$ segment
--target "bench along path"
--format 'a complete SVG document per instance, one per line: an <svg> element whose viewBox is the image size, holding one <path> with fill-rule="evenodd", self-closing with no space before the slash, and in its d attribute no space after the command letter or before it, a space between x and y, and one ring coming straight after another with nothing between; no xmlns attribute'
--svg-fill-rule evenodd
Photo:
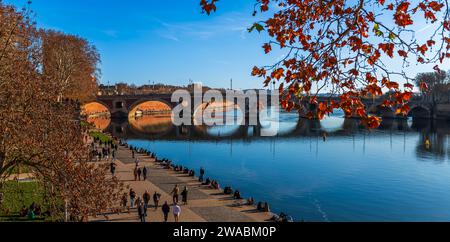
<svg viewBox="0 0 450 242"><path fill-rule="evenodd" d="M234 200L231 195L224 195L222 190L213 190L201 185L195 178L170 170L165 169L160 166L150 157L138 154L136 156L140 161L140 168L146 166L149 171L149 173L146 181L134 181L133 171L135 166L135 161L132 157L131 151L124 147L119 147L117 154L117 166L116 174L119 178L136 191L137 195L141 198L146 189L152 197L155 191L161 194L160 206L166 201L168 202L172 210L172 196L169 194L177 183L181 191L186 185L189 191L188 196L188 200L189 204L187 206L181 205L182 211L180 222L262 222L269 221L272 216L272 213L265 213L257 212L255 206L242 206L238 204L245 200L240 201ZM136 209L132 209L130 213L112 214L108 215L108 220L101 216L91 219L91 221L129 222L135 222L139 221ZM160 207L156 211L153 205L153 200L151 200L147 220L149 222L163 222L163 215ZM174 221L172 213L169 213L169 223Z"/></svg>

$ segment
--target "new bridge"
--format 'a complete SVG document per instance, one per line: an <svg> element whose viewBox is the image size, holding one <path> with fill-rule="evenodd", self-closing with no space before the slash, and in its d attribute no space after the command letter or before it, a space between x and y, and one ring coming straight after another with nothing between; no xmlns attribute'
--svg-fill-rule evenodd
<svg viewBox="0 0 450 242"><path fill-rule="evenodd" d="M127 118L134 115L133 111L134 111L141 105L147 102L155 102L160 103L166 106L171 110L180 104L182 101L174 102L172 100L172 94L151 94L147 95L125 95L103 96L98 96L95 102L105 106L112 118ZM431 103L425 102L420 98L415 98L409 103L411 110L407 116L415 118L430 119L435 119L439 114L435 107ZM391 108L382 106L382 100L380 99L375 100L369 99L364 99L363 102L366 106L368 112L383 118L405 118L396 115L396 111ZM311 104L304 100L301 104L304 108L299 113L300 117L306 117L308 112L312 110L313 114L317 109L317 105ZM269 95L262 100L263 96L258 95L258 112L265 108L264 106L271 106L271 95ZM201 108L205 108L210 103L204 103L196 104L193 96L191 102L192 116ZM322 102L334 100L338 101L339 98L319 97L317 102ZM249 105L247 99L245 108L239 107L247 115L251 106Z"/></svg>

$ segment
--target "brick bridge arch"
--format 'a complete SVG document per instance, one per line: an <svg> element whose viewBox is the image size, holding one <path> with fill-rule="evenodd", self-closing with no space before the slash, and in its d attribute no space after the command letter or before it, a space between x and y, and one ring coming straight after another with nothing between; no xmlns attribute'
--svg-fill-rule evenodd
<svg viewBox="0 0 450 242"><path fill-rule="evenodd" d="M109 105L107 104L109 103L106 103L100 100L96 100L96 101L89 102L84 104L82 107L82 112L86 111L83 109L87 108L85 107L93 104L99 104L107 109L110 114L111 114L111 110Z"/></svg>
<svg viewBox="0 0 450 242"><path fill-rule="evenodd" d="M134 108L143 103L151 101L160 102L165 104L172 109L178 104L171 102L171 95L163 95L141 96L135 96L129 95L131 96L98 96L96 101L105 105L110 111L111 117L116 118L128 118L129 114Z"/></svg>
<svg viewBox="0 0 450 242"><path fill-rule="evenodd" d="M167 100L159 98L141 98L130 105L128 109L128 115L132 115L132 113L131 112L138 107L138 106L148 102L156 102L161 103L165 105L171 109L169 110L173 110L174 106L175 107L173 103L167 101Z"/></svg>

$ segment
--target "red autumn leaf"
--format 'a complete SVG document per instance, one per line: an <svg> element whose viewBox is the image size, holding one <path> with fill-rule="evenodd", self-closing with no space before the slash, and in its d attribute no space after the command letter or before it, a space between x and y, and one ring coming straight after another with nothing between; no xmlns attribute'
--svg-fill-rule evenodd
<svg viewBox="0 0 450 242"><path fill-rule="evenodd" d="M265 43L267 44L263 44L265 45L263 47L265 52L267 55L270 51L271 53L272 48L270 44L269 43Z"/></svg>
<svg viewBox="0 0 450 242"><path fill-rule="evenodd" d="M398 5L397 10L397 12L407 12L410 5L410 2L406 1L403 1L402 3Z"/></svg>
<svg viewBox="0 0 450 242"><path fill-rule="evenodd" d="M272 77L278 80L282 79L280 78L284 76L284 69L282 68L277 69L276 71L272 72Z"/></svg>
<svg viewBox="0 0 450 242"><path fill-rule="evenodd" d="M436 17L433 12L429 11L426 11L424 15L425 19L429 19L433 21L436 21L437 20Z"/></svg>
<svg viewBox="0 0 450 242"><path fill-rule="evenodd" d="M397 89L399 88L399 84L395 82L387 82L386 85L387 88L392 89Z"/></svg>
<svg viewBox="0 0 450 242"><path fill-rule="evenodd" d="M410 109L409 105L402 105L401 107L396 110L396 115L398 115L407 116L411 109Z"/></svg>
<svg viewBox="0 0 450 242"><path fill-rule="evenodd" d="M216 10L216 8L215 3L219 0L211 0L211 2L209 2L206 0L201 0L200 4L203 10L204 10L209 16L211 12L215 12Z"/></svg>
<svg viewBox="0 0 450 242"><path fill-rule="evenodd" d="M254 76L258 75L260 71L259 68L255 66L255 68L254 66L251 74L253 76Z"/></svg>
<svg viewBox="0 0 450 242"><path fill-rule="evenodd" d="M379 48L385 52L389 57L393 58L394 44L390 43L380 43L379 46Z"/></svg>
<svg viewBox="0 0 450 242"><path fill-rule="evenodd" d="M407 58L408 57L408 53L406 51L400 50L398 52L399 56Z"/></svg>
<svg viewBox="0 0 450 242"><path fill-rule="evenodd" d="M372 55L368 58L368 62L370 65L374 65L380 57L380 54L378 50L376 50L373 55Z"/></svg>
<svg viewBox="0 0 450 242"><path fill-rule="evenodd" d="M366 117L366 110L364 108L360 108L356 110L356 114L360 117Z"/></svg>
<svg viewBox="0 0 450 242"><path fill-rule="evenodd" d="M322 102L319 104L319 108L318 109L323 112L327 112L328 108L328 105L326 103Z"/></svg>
<svg viewBox="0 0 450 242"><path fill-rule="evenodd" d="M433 1L429 3L428 6L435 11L438 12L442 9L443 6L444 8L444 4L436 2L437 1Z"/></svg>
<svg viewBox="0 0 450 242"><path fill-rule="evenodd" d="M404 1L400 4L399 4L394 15L394 19L397 25L401 27L405 27L413 24L413 21L410 14L409 15L408 11L410 4L410 2L406 1Z"/></svg>
<svg viewBox="0 0 450 242"><path fill-rule="evenodd" d="M369 128L374 129L378 128L381 124L381 118L373 116L370 116L366 118L365 121L366 124Z"/></svg>
<svg viewBox="0 0 450 242"><path fill-rule="evenodd" d="M423 44L425 45L419 46L417 47L417 51L421 53L423 55L425 55L427 50L428 50L428 49L427 45Z"/></svg>

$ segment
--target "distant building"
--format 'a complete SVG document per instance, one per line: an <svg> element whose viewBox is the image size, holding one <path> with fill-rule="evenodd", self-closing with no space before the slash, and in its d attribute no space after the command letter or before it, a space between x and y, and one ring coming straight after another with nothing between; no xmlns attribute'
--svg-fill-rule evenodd
<svg viewBox="0 0 450 242"><path fill-rule="evenodd" d="M200 84L191 84L187 86L178 86L162 84L160 83L152 85L147 84L140 86L130 85L126 83L119 83L113 86L107 85L100 85L98 95L102 96L113 95L138 95L159 94L163 94L172 93L178 90L187 90L192 92L197 85L200 86ZM203 93L207 91L213 89L206 86L202 86ZM214 90L225 91L225 89L216 89Z"/></svg>

